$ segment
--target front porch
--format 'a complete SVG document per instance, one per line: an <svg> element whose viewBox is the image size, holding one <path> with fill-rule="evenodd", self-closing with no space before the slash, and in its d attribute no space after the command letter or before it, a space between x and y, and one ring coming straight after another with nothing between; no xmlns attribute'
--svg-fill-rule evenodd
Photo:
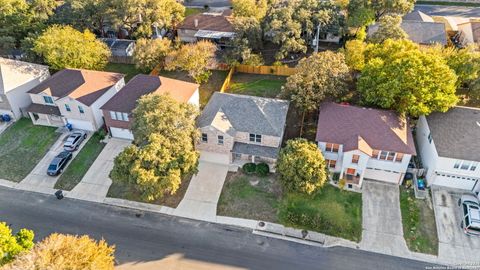
<svg viewBox="0 0 480 270"><path fill-rule="evenodd" d="M65 119L62 117L58 107L54 106L45 105L32 103L26 110L33 124L36 125L48 126L61 127L66 124Z"/></svg>
<svg viewBox="0 0 480 270"><path fill-rule="evenodd" d="M279 149L277 148L258 145L251 144L241 143L236 142L231 152L232 156L232 164L236 166L241 167L247 163L264 163L268 164L271 172L275 172L275 167Z"/></svg>

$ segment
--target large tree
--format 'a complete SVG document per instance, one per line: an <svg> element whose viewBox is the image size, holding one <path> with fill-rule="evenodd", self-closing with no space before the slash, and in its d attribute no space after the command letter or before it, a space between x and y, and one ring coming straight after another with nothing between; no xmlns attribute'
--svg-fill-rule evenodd
<svg viewBox="0 0 480 270"><path fill-rule="evenodd" d="M115 158L114 167L111 173L112 180L130 184L139 191L145 200L152 201L160 198L167 194L174 194L180 186L183 176L196 172L199 154L194 147L194 142L199 135L195 125L195 118L198 114L198 109L189 104L177 102L168 95L157 95L153 94L142 97L133 113L134 120L132 128L135 140L133 145L129 146Z"/></svg>
<svg viewBox="0 0 480 270"><path fill-rule="evenodd" d="M379 20L378 24L378 28L376 32L371 35L367 40L374 43L381 43L388 39L392 39L396 40L403 39L407 39L408 37L407 33L401 28L402 18L397 15L385 15Z"/></svg>
<svg viewBox="0 0 480 270"><path fill-rule="evenodd" d="M293 102L295 106L303 112L302 123L302 129L305 114L316 110L322 101L326 98L336 98L347 92L349 84L351 81L351 75L343 54L330 51L326 51L311 55L310 57L302 59L297 66L295 74L288 77L286 83L282 88L282 96L288 98Z"/></svg>
<svg viewBox="0 0 480 270"><path fill-rule="evenodd" d="M33 50L39 55L54 69L58 70L68 68L102 69L107 63L110 55L110 51L104 43L96 39L95 35L88 30L80 32L69 26L63 26L53 25L41 34L35 41Z"/></svg>
<svg viewBox="0 0 480 270"><path fill-rule="evenodd" d="M168 70L180 69L188 72L189 76L193 78L198 83L206 82L211 74L209 67L212 67L215 63L215 55L217 48L214 44L208 41L198 41L200 42L185 44L175 51L171 51L166 60L166 64L165 68Z"/></svg>
<svg viewBox="0 0 480 270"><path fill-rule="evenodd" d="M258 20L252 17L234 17L233 25L235 32L235 38L231 41L232 47L227 54L228 57L227 62L234 64L241 62L242 64L257 65L262 63L263 59L258 51L263 48L263 32L260 24ZM258 62L254 59L260 60Z"/></svg>
<svg viewBox="0 0 480 270"><path fill-rule="evenodd" d="M394 109L401 113L405 113L414 116L427 115L434 111L444 112L457 103L457 98L455 94L455 86L457 79L454 71L450 69L443 57L420 50L418 46L409 40L387 40L381 44L369 45L365 54L367 62L362 70L361 76L358 82L358 88L364 103L388 109Z"/></svg>
<svg viewBox="0 0 480 270"><path fill-rule="evenodd" d="M276 169L280 175L280 179L285 189L289 191L311 194L320 188L326 183L327 177L327 171L324 158L317 145L304 139L288 140L285 147L281 149L278 160Z"/></svg>
<svg viewBox="0 0 480 270"><path fill-rule="evenodd" d="M266 14L268 5L268 1L266 0L232 0L233 13L235 17L250 17L254 18L261 21Z"/></svg>
<svg viewBox="0 0 480 270"><path fill-rule="evenodd" d="M363 68L365 64L365 53L366 45L363 41L359 40L351 40L346 42L344 52L345 57L345 61L348 66L351 70L357 71L361 71Z"/></svg>
<svg viewBox="0 0 480 270"><path fill-rule="evenodd" d="M14 236L10 227L4 222L0 222L0 266L10 262L19 254L32 248L34 244L33 241L34 235L33 231L25 229L20 229Z"/></svg>
<svg viewBox="0 0 480 270"><path fill-rule="evenodd" d="M106 36L104 31L106 23L114 19L114 9L112 0L67 0L64 7L59 11L59 15L55 16L55 22L73 25L80 30L87 28L93 32L100 34L102 36ZM64 18L58 18L63 14Z"/></svg>
<svg viewBox="0 0 480 270"><path fill-rule="evenodd" d="M12 263L5 266L4 270L10 270L23 269L27 270L42 269L58 269L81 270L87 269L110 270L114 270L114 246L109 246L104 240L96 241L86 236L79 236L56 234L56 233L49 236L42 241L36 244L32 250L23 254L16 259Z"/></svg>
<svg viewBox="0 0 480 270"><path fill-rule="evenodd" d="M172 45L170 39L143 39L143 38L136 41L133 57L135 64L137 68L143 71L148 72L155 68L156 66L161 65L163 66L165 58L172 49Z"/></svg>

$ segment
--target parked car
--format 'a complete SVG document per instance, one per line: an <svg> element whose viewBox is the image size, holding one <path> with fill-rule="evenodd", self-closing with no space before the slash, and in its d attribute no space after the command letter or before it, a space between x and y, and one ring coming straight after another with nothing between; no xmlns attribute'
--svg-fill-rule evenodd
<svg viewBox="0 0 480 270"><path fill-rule="evenodd" d="M480 205L478 200L476 196L468 194L464 194L459 200L458 203L461 208L462 212L462 216L461 227L467 235L475 235L480 236Z"/></svg>
<svg viewBox="0 0 480 270"><path fill-rule="evenodd" d="M80 130L72 133L69 136L64 144L64 150L69 151L73 151L77 150L82 142L86 139L87 135L85 131Z"/></svg>
<svg viewBox="0 0 480 270"><path fill-rule="evenodd" d="M63 151L55 157L51 162L47 170L47 174L51 176L55 176L61 173L68 162L72 157L72 153L68 151Z"/></svg>

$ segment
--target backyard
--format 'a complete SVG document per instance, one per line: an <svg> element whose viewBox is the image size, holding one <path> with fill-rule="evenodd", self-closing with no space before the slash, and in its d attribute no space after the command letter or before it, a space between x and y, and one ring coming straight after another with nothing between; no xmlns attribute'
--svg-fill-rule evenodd
<svg viewBox="0 0 480 270"><path fill-rule="evenodd" d="M400 190L400 204L402 217L404 237L410 250L417 252L432 254L437 255L438 253L438 240L434 213L433 209L429 207L426 200L421 200L415 199L413 188L407 189L401 185Z"/></svg>
<svg viewBox="0 0 480 270"><path fill-rule="evenodd" d="M287 77L283 76L267 75L252 74L244 73L235 73L232 77L229 89L228 88L227 92L232 93L248 95L265 97L274 98L278 97L281 90L282 85L284 85Z"/></svg>
<svg viewBox="0 0 480 270"><path fill-rule="evenodd" d="M24 179L43 157L47 153L49 149L59 137L60 133L55 132L56 128L52 127L39 126L33 125L31 120L27 118L22 118L13 124L0 135L0 179L9 180L19 182Z"/></svg>
<svg viewBox="0 0 480 270"><path fill-rule="evenodd" d="M327 184L320 190L314 194L310 195L294 193L282 193L277 179L277 175L273 174L263 178L238 172L239 173L229 173L224 185L217 209L217 214L223 216L229 216L280 223L292 227L316 231L330 235L344 238L359 242L361 238L362 228L362 199L361 194L347 191L342 191L335 187Z"/></svg>
<svg viewBox="0 0 480 270"><path fill-rule="evenodd" d="M70 190L74 188L81 180L102 150L103 150L105 144L101 142L103 136L98 133L94 133L91 138L87 141L85 145L67 168L62 174L56 183L55 186L56 189Z"/></svg>
<svg viewBox="0 0 480 270"><path fill-rule="evenodd" d="M109 63L108 63L106 67L105 66L104 71L113 72L124 74L125 74L125 83L126 83L132 78L136 75L142 73L141 71L135 68L135 65L131 64L110 63Z"/></svg>

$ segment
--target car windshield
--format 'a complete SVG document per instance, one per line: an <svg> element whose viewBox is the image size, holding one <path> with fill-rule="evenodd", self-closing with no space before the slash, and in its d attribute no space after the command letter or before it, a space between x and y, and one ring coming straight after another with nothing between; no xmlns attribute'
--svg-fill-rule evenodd
<svg viewBox="0 0 480 270"><path fill-rule="evenodd" d="M70 136L69 138L68 136L66 143L73 143L75 141L76 137L77 136Z"/></svg>
<svg viewBox="0 0 480 270"><path fill-rule="evenodd" d="M49 164L48 170L56 170L57 166L58 165L52 164L50 166Z"/></svg>

